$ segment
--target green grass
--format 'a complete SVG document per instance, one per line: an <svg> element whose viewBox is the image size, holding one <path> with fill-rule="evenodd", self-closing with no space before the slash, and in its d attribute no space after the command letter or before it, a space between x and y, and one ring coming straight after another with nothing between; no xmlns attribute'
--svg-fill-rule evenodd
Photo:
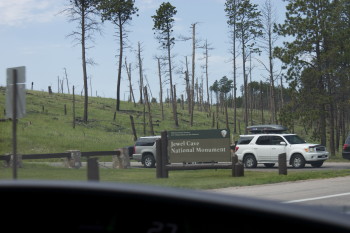
<svg viewBox="0 0 350 233"><path fill-rule="evenodd" d="M121 110L116 113L116 117L114 120L115 108L115 100L106 98L92 97L89 98L89 120L87 124L77 120L75 129L72 126L72 99L72 95L62 94L56 94L50 95L46 92L32 91L27 91L26 102L26 116L18 120L18 126L17 137L18 153L26 154L33 153L56 153L74 149L84 151L88 151L111 150L134 144L130 116L133 115L138 138L140 136L151 135L149 126L143 127L143 105L125 102L121 101ZM170 107L165 103L165 119L161 120L161 113L159 104L152 104L152 117L154 122L160 124L154 127L155 134L160 134L163 130L189 129L189 115L186 109L179 108L179 127L175 127ZM12 122L7 121L5 122L0 122L0 155L12 152ZM206 129L211 128L211 119L206 112L197 111L193 129ZM83 97L76 95L76 117L82 119L83 113ZM5 89L0 87L0 106L5 106ZM4 112L0 110L0 119L4 118ZM220 124L224 128L223 115ZM148 113L147 111L145 120L148 124ZM66 105L67 113L63 112Z"/></svg>
<svg viewBox="0 0 350 233"><path fill-rule="evenodd" d="M156 178L156 169L150 169L141 168L119 169L105 168L101 167L99 170L100 174L100 180L104 182L112 182L142 184L152 185L201 190L208 189L243 186L256 185L284 182L313 179L322 179L335 177L350 176L350 169L339 170L315 171L288 171L288 175L279 175L277 170L273 172L252 171L246 170L243 177L232 177L230 169L223 169L213 170L209 169L201 170L173 171L169 171L169 178ZM53 180L64 180L87 181L87 171L85 167L79 169L75 169L60 167L55 167L43 164L39 164L26 162L23 167L18 169L18 179ZM12 179L12 168L0 167L0 180L7 179Z"/></svg>
<svg viewBox="0 0 350 233"><path fill-rule="evenodd" d="M121 110L116 113L116 118L114 119L116 99L93 97L89 97L89 120L87 124L77 120L75 129L71 126L73 117L72 108L72 102L73 96L66 94L55 94L49 95L48 93L39 91L27 91L26 100L26 115L18 121L17 143L18 147L17 151L21 154L44 153L57 153L69 150L94 151L105 150L111 150L134 144L130 119L130 115L133 116L138 137L140 136L151 135L149 126L143 127L144 116L143 111L143 105L126 102L121 101ZM160 105L154 102L151 106L153 122L160 124L153 127L156 135L165 130L212 129L212 115L204 111L200 111L196 106L195 110L194 125L191 127L189 123L190 116L186 106L182 109L180 105L178 107L179 127L174 127L173 115L169 104L164 104L165 114L165 119L162 121ZM8 121L4 122L0 122L0 155L12 152L12 122ZM238 109L237 116L237 124L240 128L238 129L236 134L232 134L233 109L230 107L228 111L231 130L231 141L238 140L239 134L244 132L244 125L238 123L243 121L242 109ZM82 120L83 112L83 97L76 94L76 117ZM310 136L300 127L295 126L296 132L301 136L308 141ZM0 106L5 106L5 88L0 87ZM219 128L226 128L225 117L222 111L219 115ZM260 111L253 111L254 124L260 124ZM4 111L0 111L0 119L5 118ZM146 109L145 120L148 124L148 113ZM268 111L265 111L265 119L268 119L269 115ZM66 105L67 113L63 112ZM336 158L342 157L339 153Z"/></svg>
<svg viewBox="0 0 350 233"><path fill-rule="evenodd" d="M151 135L149 127L143 127L143 105L125 102L121 101L121 111L116 112L116 118L114 119L116 101L112 99L96 97L89 97L89 120L87 124L76 120L76 127L72 128L72 95L62 94L56 94L50 95L46 92L34 91L27 91L26 102L26 116L18 120L18 127L17 136L18 154L49 153L65 152L69 150L92 151L108 151L134 144L130 119L131 114L134 118L137 136ZM230 177L230 170L206 170L184 171L170 171L168 179L155 179L155 169L114 169L100 168L100 181L138 183L199 189L207 189L234 186L252 185L308 179L325 178L330 177L350 175L349 170L337 171L298 172L290 171L286 177L270 172L258 172L246 171L244 177L236 178ZM178 105L179 126L175 128L170 106L165 103L165 120L161 118L160 105L152 103L152 119L160 125L154 126L155 134L159 134L165 130L212 129L212 118L210 114L195 108L194 126L190 127L189 122L190 117L186 107L182 108ZM72 169L48 166L26 162L24 167L18 170L18 179L78 180L86 180L86 168ZM12 153L12 121L2 122L0 121L0 155ZM83 96L76 96L76 117L82 119L83 111ZM2 167L0 163L0 179L12 179L12 169ZM0 106L5 106L5 88L0 87ZM231 134L232 141L238 138L240 132L244 133L244 124L239 124L240 128L236 134ZM225 128L225 116L220 112L219 117L219 128ZM253 111L254 124L259 124L259 111ZM303 130L295 131L307 140L309 136ZM238 109L238 121L243 122L241 109ZM340 154L330 160L333 161L343 161ZM111 161L111 156L98 159L101 161ZM229 109L230 122L232 123L233 109ZM4 111L0 111L0 119L4 118ZM268 112L266 111L265 119L268 119ZM67 113L63 112L66 105ZM146 111L146 122L148 122L147 113Z"/></svg>

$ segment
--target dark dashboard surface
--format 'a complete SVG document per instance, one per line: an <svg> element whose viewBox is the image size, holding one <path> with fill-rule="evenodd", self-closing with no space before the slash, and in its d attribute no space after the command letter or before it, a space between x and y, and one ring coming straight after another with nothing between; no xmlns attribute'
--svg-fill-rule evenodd
<svg viewBox="0 0 350 233"><path fill-rule="evenodd" d="M350 232L350 220L348 216L332 212L326 212L311 208L254 199L228 196L200 191L187 190L149 186L108 183L86 182L19 181L18 181L0 182L0 191L2 199L1 224L3 229L8 229L7 232L29 231L34 232L139 232L152 233L163 232L176 233L183 232L187 233L212 232L294 232L298 231L327 232Z"/></svg>

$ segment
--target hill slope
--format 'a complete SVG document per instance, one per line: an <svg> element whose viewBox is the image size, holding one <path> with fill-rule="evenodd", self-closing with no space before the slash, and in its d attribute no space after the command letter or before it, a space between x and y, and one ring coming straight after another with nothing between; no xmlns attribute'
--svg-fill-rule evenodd
<svg viewBox="0 0 350 233"><path fill-rule="evenodd" d="M151 135L148 124L144 127L143 121L148 122L148 114L147 107L144 115L144 105L125 102L121 102L121 111L115 113L115 100L106 98L94 97L89 97L89 120L86 125L81 121L83 113L83 97L75 95L76 117L76 125L73 129L73 96L66 94L49 94L45 92L37 91L27 91L26 100L26 116L18 121L18 131L17 135L18 141L18 153L26 154L31 153L55 153L62 152L73 149L84 151L113 150L113 149L131 145L134 143L130 117L131 114L134 119L137 136ZM161 113L159 104L152 102L151 111L155 134L159 134L165 130L169 130L208 129L212 128L212 118L208 113L204 112L196 111L194 118L195 120L193 128L189 126L189 114L185 107L178 106L179 127L174 127L170 105L164 104L165 120L161 120ZM12 150L12 121L0 122L0 154L10 153ZM0 87L0 105L5 109L5 88ZM219 127L225 128L224 117L222 114ZM0 111L0 119L5 119L4 111Z"/></svg>

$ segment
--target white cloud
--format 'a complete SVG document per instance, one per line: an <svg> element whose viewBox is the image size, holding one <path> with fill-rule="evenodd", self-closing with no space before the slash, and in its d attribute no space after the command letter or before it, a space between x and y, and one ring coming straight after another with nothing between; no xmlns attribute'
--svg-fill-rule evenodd
<svg viewBox="0 0 350 233"><path fill-rule="evenodd" d="M141 11L139 12L143 12L145 11L157 9L161 3L161 1L157 0L137 0L135 6L136 4L136 7Z"/></svg>
<svg viewBox="0 0 350 233"><path fill-rule="evenodd" d="M0 25L17 26L24 25L25 23L36 22L42 23L51 21L63 7L62 1L58 0L0 0Z"/></svg>

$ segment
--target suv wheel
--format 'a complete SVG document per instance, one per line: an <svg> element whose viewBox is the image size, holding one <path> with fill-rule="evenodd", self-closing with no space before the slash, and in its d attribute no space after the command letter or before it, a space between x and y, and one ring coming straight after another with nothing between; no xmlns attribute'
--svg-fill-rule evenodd
<svg viewBox="0 0 350 233"><path fill-rule="evenodd" d="M292 159L291 164L294 168L304 168L305 166L305 161L304 157L300 154L295 154L297 155L294 155Z"/></svg>
<svg viewBox="0 0 350 233"><path fill-rule="evenodd" d="M257 162L254 155L250 154L249 154L245 156L244 159L244 164L246 168L256 168L257 166Z"/></svg>
<svg viewBox="0 0 350 233"><path fill-rule="evenodd" d="M149 154L148 154L144 156L144 160L143 161L144 167L148 168L152 168L155 167L155 162L156 162L153 155Z"/></svg>

